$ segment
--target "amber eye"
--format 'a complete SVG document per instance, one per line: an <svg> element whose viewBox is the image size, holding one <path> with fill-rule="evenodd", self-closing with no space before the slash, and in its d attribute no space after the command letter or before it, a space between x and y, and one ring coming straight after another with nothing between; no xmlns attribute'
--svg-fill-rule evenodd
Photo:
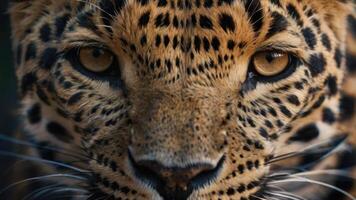
<svg viewBox="0 0 356 200"><path fill-rule="evenodd" d="M258 53L254 55L253 59L253 63L254 67L257 72L258 73L263 76L273 76L278 74L285 70L288 66L290 62L290 57L288 53L281 52L275 51L264 51Z"/></svg>
<svg viewBox="0 0 356 200"><path fill-rule="evenodd" d="M87 70L98 73L103 72L104 72L109 69L112 65L114 61L114 55L109 51L103 49L92 47L87 47L79 50L79 61L81 62L82 66L86 68Z"/></svg>

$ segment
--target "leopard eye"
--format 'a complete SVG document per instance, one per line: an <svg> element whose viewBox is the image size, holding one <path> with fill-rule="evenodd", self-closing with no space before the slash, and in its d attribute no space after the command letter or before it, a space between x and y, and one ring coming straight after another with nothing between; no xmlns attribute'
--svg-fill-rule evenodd
<svg viewBox="0 0 356 200"><path fill-rule="evenodd" d="M114 57L113 53L103 49L92 47L86 47L79 50L79 60L82 66L88 70L92 72L99 73L107 71L112 65L114 62Z"/></svg>
<svg viewBox="0 0 356 200"><path fill-rule="evenodd" d="M288 66L290 62L290 57L288 53L281 52L277 51L262 51L254 55L253 60L253 64L256 72L263 76L273 76L278 74L285 70Z"/></svg>

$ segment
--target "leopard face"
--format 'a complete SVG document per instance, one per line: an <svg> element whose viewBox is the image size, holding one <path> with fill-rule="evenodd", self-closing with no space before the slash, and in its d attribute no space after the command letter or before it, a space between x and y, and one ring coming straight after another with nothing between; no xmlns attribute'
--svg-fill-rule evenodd
<svg viewBox="0 0 356 200"><path fill-rule="evenodd" d="M85 181L89 198L138 199L260 199L267 188L275 186L267 178L280 167L272 165L274 160L285 153L298 151L323 139L341 137L337 124L329 118L339 113L334 105L338 104L340 96L339 90L344 74L344 58L346 30L342 29L347 11L345 2L338 1L262 0L126 0L76 1L62 0L52 1L36 0L31 2L13 3L12 12L14 43L17 54L17 74L25 119L25 129L38 141L85 155L86 159L74 165L89 172L91 178ZM55 158L64 162L74 161L71 157L55 154ZM284 167L299 166L299 160L283 163ZM292 192L298 188L289 188Z"/></svg>

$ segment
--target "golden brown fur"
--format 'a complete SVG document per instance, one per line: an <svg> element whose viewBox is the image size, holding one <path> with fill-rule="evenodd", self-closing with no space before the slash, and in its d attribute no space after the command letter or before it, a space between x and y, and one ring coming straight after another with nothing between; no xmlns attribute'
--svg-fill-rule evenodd
<svg viewBox="0 0 356 200"><path fill-rule="evenodd" d="M10 9L13 34L13 44L17 57L17 74L24 118L24 128L37 142L63 149L86 159L82 160L56 152L51 158L66 163L74 162L73 166L89 171L89 178L84 181L66 181L65 185L82 188L89 199L241 199L297 199L293 194L311 200L352 198L352 168L354 164L345 161L354 158L355 138L356 131L354 114L344 110L355 99L344 94L355 96L355 77L346 68L346 47L351 55L356 55L354 34L347 28L354 12L352 2L332 0L246 0L224 1L219 0L183 1L107 0L99 1L51 0L15 1ZM113 82L86 71L78 63L76 51L87 46L108 49L117 58L120 73ZM251 60L257 52L275 50L289 53L291 57L291 69L273 77L261 77L251 70ZM307 184L298 170L320 173L315 176L304 175L341 189L345 193L315 184ZM199 174L209 176L209 181L199 178ZM156 172L160 178L145 177ZM335 176L328 169L340 170ZM299 186L293 178L305 183ZM49 171L62 171L48 166ZM43 156L40 150L33 155ZM285 24L273 24L284 20ZM315 154L316 149L324 151ZM341 171L347 177L340 177Z"/></svg>

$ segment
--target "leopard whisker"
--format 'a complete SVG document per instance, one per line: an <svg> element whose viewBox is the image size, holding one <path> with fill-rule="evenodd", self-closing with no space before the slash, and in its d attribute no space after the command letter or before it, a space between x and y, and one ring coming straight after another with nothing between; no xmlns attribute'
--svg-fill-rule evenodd
<svg viewBox="0 0 356 200"><path fill-rule="evenodd" d="M59 188L64 186L61 184L54 184L49 186L43 187L42 187L36 190L28 195L27 195L23 198L27 198L22 200L35 200L39 198L46 192L54 188Z"/></svg>
<svg viewBox="0 0 356 200"><path fill-rule="evenodd" d="M313 180L303 177L296 176L294 175L290 175L291 178L283 180L271 181L270 184L278 184L298 182L301 183L310 183L325 187L331 189L332 189L344 195L350 199L352 200L356 200L356 198L351 194L344 190L340 188L324 182L320 181Z"/></svg>
<svg viewBox="0 0 356 200"><path fill-rule="evenodd" d="M335 153L335 151L331 151L343 144L343 142L348 137L346 136L335 136L337 137L332 137L320 142L319 143L310 145L298 151L292 152L287 153L273 157L272 159L265 163L267 165L294 157L301 156L309 154L316 154L325 152L327 156L329 156L334 153Z"/></svg>
<svg viewBox="0 0 356 200"><path fill-rule="evenodd" d="M344 170L331 169L329 170L317 170L309 171L295 172L292 171L288 172L289 171L275 173L271 174L268 176L266 176L266 178L271 179L279 179L285 177L291 176L291 175L304 177L307 176L312 176L325 175L343 177L349 179L356 180L356 178L351 177L349 173L348 172Z"/></svg>
<svg viewBox="0 0 356 200"><path fill-rule="evenodd" d="M261 17L255 21L254 22L252 25L253 26L258 23L263 19L266 17L264 16ZM263 10L261 7L260 9L259 9L255 11L254 10L254 14ZM253 16L252 15L252 17L253 17Z"/></svg>
<svg viewBox="0 0 356 200"><path fill-rule="evenodd" d="M292 174L291 173L286 171L287 172L280 172L271 174L267 176L266 177L266 178L271 179L279 178L283 178L288 176Z"/></svg>
<svg viewBox="0 0 356 200"><path fill-rule="evenodd" d="M49 195L51 193L65 192L70 191L76 192L87 193L87 191L82 189L70 187L62 187L64 188L60 188L56 190L50 191Z"/></svg>
<svg viewBox="0 0 356 200"><path fill-rule="evenodd" d="M112 26L104 25L97 25L97 27L102 27L112 29L114 28Z"/></svg>
<svg viewBox="0 0 356 200"><path fill-rule="evenodd" d="M107 12L103 9L101 8L97 5L91 2L89 2L85 0L78 0L76 1L81 2L89 4L91 6L92 6L97 9L101 11L106 14L112 18L116 17Z"/></svg>
<svg viewBox="0 0 356 200"><path fill-rule="evenodd" d="M289 192L281 191L280 194L287 194L293 197L295 197L301 200L308 200L305 198L300 196Z"/></svg>
<svg viewBox="0 0 356 200"><path fill-rule="evenodd" d="M56 197L56 199L60 199L65 198L65 199L69 197L73 199L74 200L86 200L88 196L87 195L83 195L82 193L82 195L78 194L79 195L63 195Z"/></svg>
<svg viewBox="0 0 356 200"><path fill-rule="evenodd" d="M91 172L74 166L56 161L45 159L25 155L12 152L0 150L0 155L5 156L7 156L22 159L39 163L44 164L42 163L49 164L50 164L66 168L81 173L87 173Z"/></svg>
<svg viewBox="0 0 356 200"><path fill-rule="evenodd" d="M87 187L85 188L89 193L88 198L85 200L98 200L98 198L103 199L103 198L107 198L108 196L109 195L102 196L105 194L101 193L100 193L99 197L97 191L101 189L97 186L93 185L91 187Z"/></svg>
<svg viewBox="0 0 356 200"><path fill-rule="evenodd" d="M29 182L35 181L39 181L44 179L57 178L70 178L80 180L87 180L86 178L79 176L68 174L52 174L48 175L40 176L28 178L11 184L1 190L0 191L0 195L4 193L6 191L13 187L17 186L17 185Z"/></svg>
<svg viewBox="0 0 356 200"><path fill-rule="evenodd" d="M293 175L300 176L308 176L323 175L327 175L343 177L354 180L356 180L356 178L350 177L350 174L343 170L316 170L314 171L304 172L296 173Z"/></svg>
<svg viewBox="0 0 356 200"><path fill-rule="evenodd" d="M302 200L300 198L296 198L288 195L287 194L283 194L275 192L266 192L267 194L275 196L289 199L294 200Z"/></svg>
<svg viewBox="0 0 356 200"><path fill-rule="evenodd" d="M279 194L290 195L288 196L294 197L301 200L307 200L307 199L301 196L294 194L290 192L288 192L284 189L280 187L272 185L269 185L269 187L277 189Z"/></svg>
<svg viewBox="0 0 356 200"><path fill-rule="evenodd" d="M272 174L266 177L270 179L275 179L279 180L284 178L285 177L305 178L310 176L325 175L336 176L343 177L349 179L356 180L355 178L350 177L350 175L344 170L317 170L313 171L304 171L295 173L291 172L281 172ZM276 188L282 191L279 193L285 193L287 192L283 189L279 187L272 185L270 185L267 187ZM305 198L288 192L289 195L294 195L292 196L298 198L302 199L306 199ZM311 180L314 181L316 180Z"/></svg>
<svg viewBox="0 0 356 200"><path fill-rule="evenodd" d="M45 189L47 189L53 187L58 187L63 185L61 184L51 184L53 185L49 185L39 188L38 188L28 194L21 199L22 200L31 200L34 198L30 197L41 191Z"/></svg>
<svg viewBox="0 0 356 200"><path fill-rule="evenodd" d="M268 200L266 198L257 196L258 195L250 195L253 197L257 199L264 200Z"/></svg>
<svg viewBox="0 0 356 200"><path fill-rule="evenodd" d="M65 155L75 158L80 159L86 158L86 156L84 155L78 154L74 154L68 150L68 151L63 149L52 147L44 146L40 145L30 142L6 136L7 135L0 134L0 140L1 140L13 143L14 144L23 145L29 147L37 148L51 151Z"/></svg>
<svg viewBox="0 0 356 200"><path fill-rule="evenodd" d="M41 197L42 200L44 198L42 197L47 197L53 194L53 193L68 192L74 192L87 193L87 191L79 188L70 187L66 187L62 185L63 186L52 187L39 191L34 197L29 200L34 200L39 197Z"/></svg>
<svg viewBox="0 0 356 200"><path fill-rule="evenodd" d="M286 194L291 196L294 197L298 198L302 200L307 200L307 199L301 196L294 194L290 192L288 192L282 188L277 186L270 185L269 187L277 189L280 194Z"/></svg>
<svg viewBox="0 0 356 200"><path fill-rule="evenodd" d="M269 196L271 195L266 196L268 197L268 200L282 200L280 198Z"/></svg>

